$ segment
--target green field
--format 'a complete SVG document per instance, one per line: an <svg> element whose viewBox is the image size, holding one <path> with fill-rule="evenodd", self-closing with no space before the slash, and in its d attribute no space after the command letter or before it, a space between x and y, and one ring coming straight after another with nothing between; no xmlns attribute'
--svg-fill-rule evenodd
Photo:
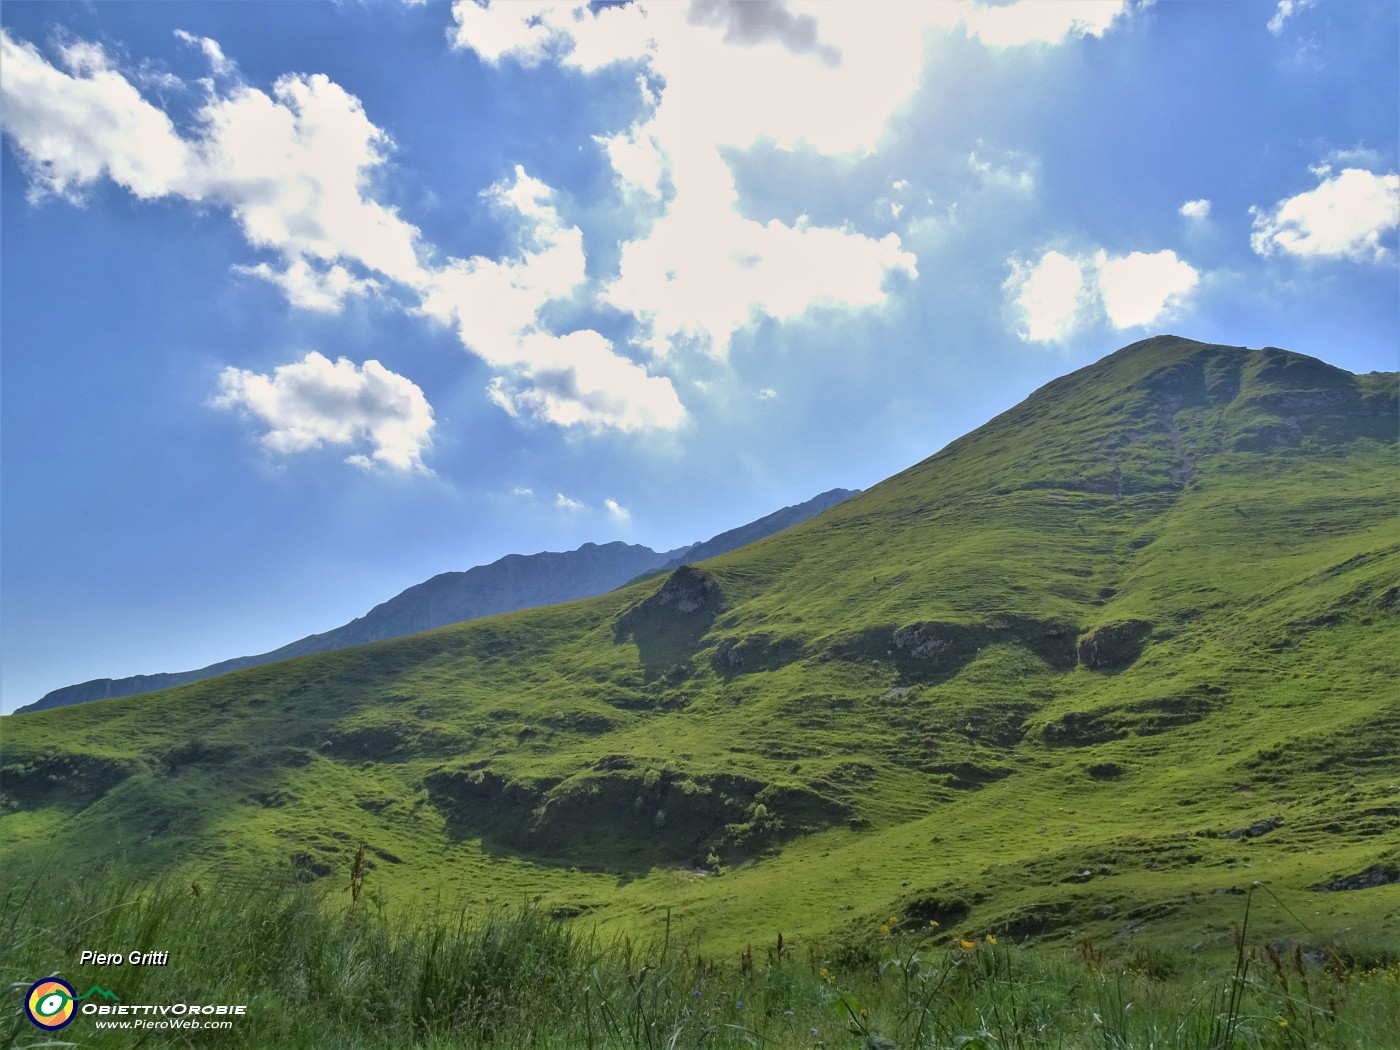
<svg viewBox="0 0 1400 1050"><path fill-rule="evenodd" d="M1383 957L1400 941L1400 509L1396 373L1355 376L1284 350L1249 351L1160 336L1059 380L934 456L810 521L734 553L590 599L257 668L159 693L4 718L0 860L11 881L39 873L60 884L112 865L134 878L232 887L293 880L340 888L361 842L375 908L421 920L524 903L579 936L671 937L721 958L784 938L798 953L864 945L891 914L935 951L957 951L961 939L1069 948L1084 938L1124 954L1146 945L1231 970L1232 932L1253 884L1252 932L1321 950L1334 941Z"/></svg>
<svg viewBox="0 0 1400 1050"><path fill-rule="evenodd" d="M1268 891L1249 893L1239 902L1238 948L1223 960L1144 945L1118 950L1083 939L1075 948L1024 948L992 935L942 944L938 928L889 915L855 942L803 945L776 938L718 957L665 927L653 939L601 934L532 909L465 909L453 915L376 911L362 884L358 892L264 885L253 908L237 887L130 884L109 875L80 884L27 884L0 897L0 928L8 941L7 968L44 975L54 958L73 959L92 944L169 952L171 968L68 965L61 971L87 1010L59 1033L40 1033L21 1012L25 981L0 1006L0 1047L159 1045L292 1048L464 1047L643 1050L683 1047L884 1050L906 1047L970 1050L1121 1048L1280 1050L1329 1047L1374 1050L1400 1046L1400 954L1259 940L1249 920ZM145 1008L174 1002L244 1007L219 1030L137 1029L136 1020L162 1023Z"/></svg>

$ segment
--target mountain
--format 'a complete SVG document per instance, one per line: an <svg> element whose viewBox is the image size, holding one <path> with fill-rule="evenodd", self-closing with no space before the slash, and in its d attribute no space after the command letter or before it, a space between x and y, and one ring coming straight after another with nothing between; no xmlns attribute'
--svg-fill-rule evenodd
<svg viewBox="0 0 1400 1050"><path fill-rule="evenodd" d="M615 541L601 545L587 543L574 551L508 555L488 565L459 572L446 572L412 587L345 625L300 639L266 653L234 658L190 671L93 680L56 689L13 713L20 714L84 702L161 690L259 665L396 637L501 612L571 601L604 593L650 571L724 553L818 514L855 493L837 488L700 543L666 552Z"/></svg>
<svg viewBox="0 0 1400 1050"><path fill-rule="evenodd" d="M758 520L720 534L708 540L695 544L677 556L671 558L659 568L664 570L722 555L784 530L832 507L858 493L850 490L836 489L823 493L803 504L783 508Z"/></svg>
<svg viewBox="0 0 1400 1050"><path fill-rule="evenodd" d="M1356 375L1283 349L1249 350L1164 336L1138 342L1052 383L935 455L820 515L753 544L583 601L517 612L252 669L115 704L83 705L6 720L0 807L0 862L8 872L91 872L115 856L139 875L256 886L276 871L340 887L362 842L369 884L392 906L438 901L473 907L527 900L591 926L694 937L718 951L768 939L870 936L892 914L908 925L1027 938L1126 940L1224 953L1250 884L1266 883L1249 918L1251 936L1326 940L1349 926L1385 942L1400 935L1393 885L1400 879L1400 805L1394 770L1400 739L1400 484L1397 373Z"/></svg>

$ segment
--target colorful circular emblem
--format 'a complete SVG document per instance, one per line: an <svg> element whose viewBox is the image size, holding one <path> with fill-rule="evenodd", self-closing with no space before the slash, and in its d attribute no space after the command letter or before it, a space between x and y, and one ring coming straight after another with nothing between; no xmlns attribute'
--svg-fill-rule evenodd
<svg viewBox="0 0 1400 1050"><path fill-rule="evenodd" d="M48 978L36 982L28 991L25 1002L26 1013L34 1024L46 1030L58 1030L71 1023L76 1013L74 988L58 978Z"/></svg>

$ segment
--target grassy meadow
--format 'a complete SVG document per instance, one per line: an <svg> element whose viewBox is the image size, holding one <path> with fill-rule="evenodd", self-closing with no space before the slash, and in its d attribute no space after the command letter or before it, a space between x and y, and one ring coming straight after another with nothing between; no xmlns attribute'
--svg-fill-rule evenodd
<svg viewBox="0 0 1400 1050"><path fill-rule="evenodd" d="M215 1002L248 1006L229 1030L136 1032L98 1029L95 1016L80 1016L59 1033L41 1034L21 1015L16 994L0 1008L0 1047L161 1045L302 1048L454 1047L561 1048L892 1048L1264 1048L1400 1046L1400 952L1257 939L1248 920L1268 893L1258 889L1242 897L1231 953L1204 956L1140 946L1117 952L1084 939L1072 949L1031 950L988 935L974 941L893 915L856 942L795 943L778 938L729 955L711 955L689 938L606 936L526 907L460 914L389 912L376 908L361 881L332 895L302 886L264 887L254 908L240 889L164 884L142 888L113 877L57 889L42 883L10 888L0 903L7 976L60 971L79 992L97 983L128 1003ZM74 968L68 961L89 945L170 951L175 968Z"/></svg>

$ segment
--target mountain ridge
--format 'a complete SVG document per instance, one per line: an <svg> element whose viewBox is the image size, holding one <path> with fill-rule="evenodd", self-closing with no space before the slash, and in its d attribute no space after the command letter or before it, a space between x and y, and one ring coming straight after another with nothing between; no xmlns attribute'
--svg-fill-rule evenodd
<svg viewBox="0 0 1400 1050"><path fill-rule="evenodd" d="M259 665L401 636L497 613L591 597L622 585L641 574L681 564L688 556L707 557L757 539L830 508L859 491L835 488L707 540L660 553L645 546L613 541L601 544L588 542L571 551L510 554L485 565L442 573L409 587L346 624L301 638L261 654L233 658L188 671L91 680L50 691L38 700L16 709L12 714L25 714L73 704L161 690Z"/></svg>

